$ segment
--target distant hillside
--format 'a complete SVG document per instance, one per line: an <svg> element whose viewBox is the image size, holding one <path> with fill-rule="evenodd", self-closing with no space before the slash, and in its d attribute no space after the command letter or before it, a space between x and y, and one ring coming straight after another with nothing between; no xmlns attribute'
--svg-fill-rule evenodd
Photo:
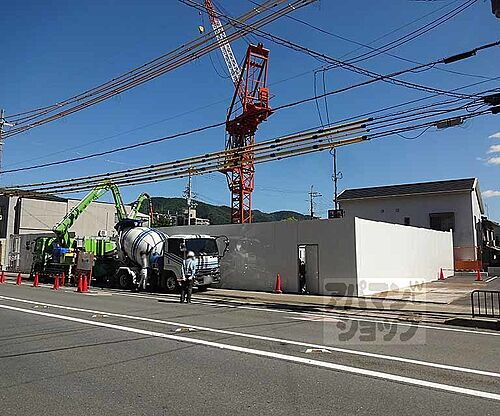
<svg viewBox="0 0 500 416"><path fill-rule="evenodd" d="M197 215L201 218L208 218L211 224L226 224L230 223L230 206L219 206L213 205L196 200L197 206ZM165 213L169 212L174 215L177 211L180 215L186 207L186 200L181 198L152 197L152 203L154 212L166 214ZM253 210L253 222L263 222L289 220L303 220L309 218L301 213L291 211L278 211L270 213L265 213L258 210ZM146 212L147 209L144 205L142 211Z"/></svg>

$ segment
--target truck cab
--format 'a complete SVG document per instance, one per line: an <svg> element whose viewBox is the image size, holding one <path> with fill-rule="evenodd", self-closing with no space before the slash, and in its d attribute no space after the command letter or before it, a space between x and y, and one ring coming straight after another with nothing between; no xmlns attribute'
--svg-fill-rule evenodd
<svg viewBox="0 0 500 416"><path fill-rule="evenodd" d="M211 285L220 282L220 258L224 255L227 248L227 239L224 241L225 245L221 252L219 241L222 237L216 237L208 235L170 235L164 244L163 268L166 272L170 272L178 276L182 276L182 265L188 251L194 251L197 265L194 285L201 290L208 288Z"/></svg>

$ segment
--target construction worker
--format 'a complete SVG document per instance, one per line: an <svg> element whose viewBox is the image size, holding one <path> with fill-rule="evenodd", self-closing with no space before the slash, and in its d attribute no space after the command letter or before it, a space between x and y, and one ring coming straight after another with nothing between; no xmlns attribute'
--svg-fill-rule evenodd
<svg viewBox="0 0 500 416"><path fill-rule="evenodd" d="M183 280L179 281L181 291L180 298L180 302L183 303L185 299L187 303L191 303L191 298L194 279L196 271L196 264L195 255L193 251L189 251L186 256L186 258L183 263L182 274L182 279Z"/></svg>

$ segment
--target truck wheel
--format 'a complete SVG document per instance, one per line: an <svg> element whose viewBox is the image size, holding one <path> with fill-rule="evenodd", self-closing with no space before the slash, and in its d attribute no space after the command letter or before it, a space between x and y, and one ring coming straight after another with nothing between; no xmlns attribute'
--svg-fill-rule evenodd
<svg viewBox="0 0 500 416"><path fill-rule="evenodd" d="M172 292L176 291L177 287L177 279L174 273L168 273L164 278L164 287L167 292Z"/></svg>
<svg viewBox="0 0 500 416"><path fill-rule="evenodd" d="M132 287L132 279L128 272L124 271L119 271L116 277L116 285L121 289L131 289Z"/></svg>

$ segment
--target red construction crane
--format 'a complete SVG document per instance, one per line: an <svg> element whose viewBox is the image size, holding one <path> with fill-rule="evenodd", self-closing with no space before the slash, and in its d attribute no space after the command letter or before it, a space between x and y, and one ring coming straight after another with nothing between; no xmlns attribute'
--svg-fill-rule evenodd
<svg viewBox="0 0 500 416"><path fill-rule="evenodd" d="M255 141L255 133L260 123L264 121L273 113L269 105L269 90L267 86L267 77L269 58L269 50L264 48L262 44L248 46L244 62L242 68L240 69L230 45L226 39L226 34L211 0L205 0L204 2L215 34L235 88L233 98L227 115L226 124L227 137L225 145L226 150L231 150L253 145ZM252 193L254 189L254 153L246 151L239 154L237 152L228 159L228 167L223 171L226 175L231 196L231 223L252 223Z"/></svg>

